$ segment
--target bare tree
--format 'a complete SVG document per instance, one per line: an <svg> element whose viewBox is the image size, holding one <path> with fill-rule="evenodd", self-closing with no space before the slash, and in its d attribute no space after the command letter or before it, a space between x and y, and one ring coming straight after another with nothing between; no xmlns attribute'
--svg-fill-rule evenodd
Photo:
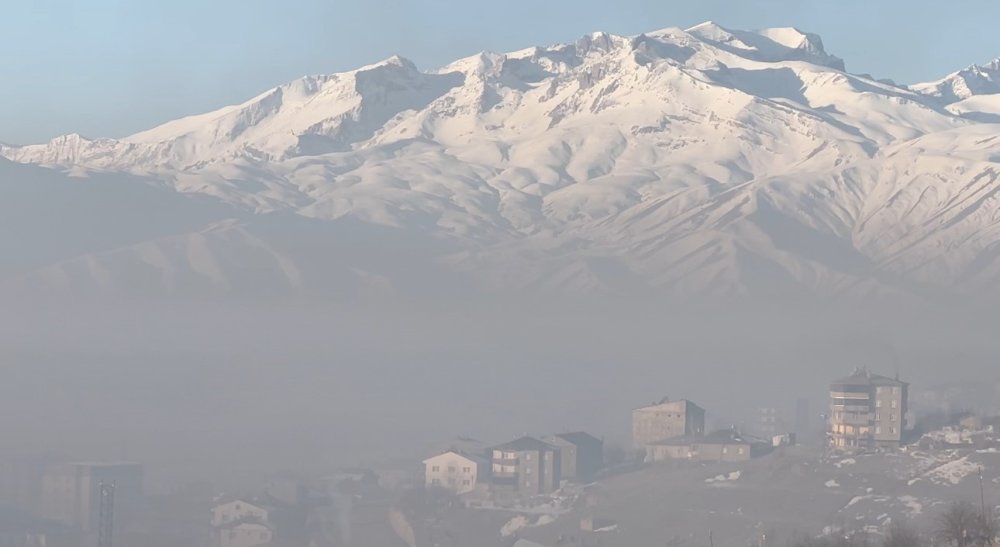
<svg viewBox="0 0 1000 547"><path fill-rule="evenodd" d="M909 524L901 521L896 521L892 523L882 544L883 547L920 547L922 544L920 536Z"/></svg>
<svg viewBox="0 0 1000 547"><path fill-rule="evenodd" d="M977 539L980 534L983 520L974 506L970 502L963 501L952 504L939 518L938 536L944 541L957 547L969 547L978 543Z"/></svg>

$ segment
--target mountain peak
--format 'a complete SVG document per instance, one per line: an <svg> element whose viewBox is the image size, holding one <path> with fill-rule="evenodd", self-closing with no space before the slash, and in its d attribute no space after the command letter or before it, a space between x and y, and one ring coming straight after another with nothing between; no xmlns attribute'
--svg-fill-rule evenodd
<svg viewBox="0 0 1000 547"><path fill-rule="evenodd" d="M377 62L362 67L357 71L369 70L389 66L393 66L415 71L418 70L414 62L398 54L395 54L387 58Z"/></svg>
<svg viewBox="0 0 1000 547"><path fill-rule="evenodd" d="M961 70L950 74L939 80L911 85L910 89L919 93L933 97L947 104L953 103L979 95L990 95L1000 93L1000 57L984 64L973 64Z"/></svg>

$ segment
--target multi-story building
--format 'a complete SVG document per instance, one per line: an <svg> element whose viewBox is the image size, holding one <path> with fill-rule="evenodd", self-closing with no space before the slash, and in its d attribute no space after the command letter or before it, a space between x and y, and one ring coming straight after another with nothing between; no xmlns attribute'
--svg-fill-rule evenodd
<svg viewBox="0 0 1000 547"><path fill-rule="evenodd" d="M113 483L115 487L115 525L124 523L134 516L143 499L142 469L139 464L131 462L95 462L91 463L75 463L54 465L43 475L41 502L42 516L89 533L97 530L102 483Z"/></svg>
<svg viewBox="0 0 1000 547"><path fill-rule="evenodd" d="M459 495L473 492L484 477L489 465L484 458L454 450L450 450L429 458L423 461L425 468L425 486L430 487L436 487L443 488Z"/></svg>
<svg viewBox="0 0 1000 547"><path fill-rule="evenodd" d="M856 369L852 375L833 382L830 387L830 409L828 435L830 447L847 450L860 448L897 447L901 444L906 423L908 384L899 380L874 374L865 369Z"/></svg>
<svg viewBox="0 0 1000 547"><path fill-rule="evenodd" d="M560 449L561 463L560 473L563 480L578 481L591 481L603 467L604 462L603 451L603 441L585 432L572 432L552 435L543 437L542 440Z"/></svg>
<svg viewBox="0 0 1000 547"><path fill-rule="evenodd" d="M670 402L665 398L658 403L649 406L636 409L632 412L633 447L637 449L643 449L649 444L675 437L690 435L703 435L705 431L705 410L688 400L681 400Z"/></svg>
<svg viewBox="0 0 1000 547"><path fill-rule="evenodd" d="M521 496L529 496L549 493L559 488L561 479L561 457L559 448L536 438L522 437L513 441L493 447L489 451L491 462L491 484L495 492L511 492Z"/></svg>

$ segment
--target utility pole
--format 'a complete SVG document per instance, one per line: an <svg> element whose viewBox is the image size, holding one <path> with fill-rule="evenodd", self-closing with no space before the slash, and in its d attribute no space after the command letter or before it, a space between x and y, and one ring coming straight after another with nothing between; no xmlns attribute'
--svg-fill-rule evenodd
<svg viewBox="0 0 1000 547"><path fill-rule="evenodd" d="M981 507L983 522L985 523L987 518L986 513L986 508L984 488L984 481L983 468L981 465L979 468L979 482L981 498Z"/></svg>
<svg viewBox="0 0 1000 547"><path fill-rule="evenodd" d="M113 515L114 509L115 481L108 483L101 481L99 484L99 511L98 534L98 547L113 547L113 528L114 520Z"/></svg>

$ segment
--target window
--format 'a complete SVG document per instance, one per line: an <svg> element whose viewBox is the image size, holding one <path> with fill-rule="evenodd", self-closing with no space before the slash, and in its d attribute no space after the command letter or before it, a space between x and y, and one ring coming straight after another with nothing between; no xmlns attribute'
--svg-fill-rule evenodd
<svg viewBox="0 0 1000 547"><path fill-rule="evenodd" d="M738 448L738 453L742 455L743 453L744 455L744 449L745 448L742 447Z"/></svg>
<svg viewBox="0 0 1000 547"><path fill-rule="evenodd" d="M471 483L472 482L468 479L464 479L462 482L462 485L465 486L469 486Z"/></svg>
<svg viewBox="0 0 1000 547"><path fill-rule="evenodd" d="M471 471L471 467L463 467L463 473L470 473Z"/></svg>
<svg viewBox="0 0 1000 547"><path fill-rule="evenodd" d="M881 428L880 426L876 426L875 429L875 433L876 435L880 435L881 433Z"/></svg>
<svg viewBox="0 0 1000 547"><path fill-rule="evenodd" d="M448 473L453 473L456 471L456 467L454 466L449 466L448 471L450 472Z"/></svg>
<svg viewBox="0 0 1000 547"><path fill-rule="evenodd" d="M530 488L531 486L531 481L525 481L525 486Z"/></svg>
<svg viewBox="0 0 1000 547"><path fill-rule="evenodd" d="M882 405L882 401L880 400L876 400L876 408L880 408Z"/></svg>
<svg viewBox="0 0 1000 547"><path fill-rule="evenodd" d="M492 469L494 473L498 473L502 472L503 468L503 466L499 464L493 464Z"/></svg>
<svg viewBox="0 0 1000 547"><path fill-rule="evenodd" d="M895 421L896 419L896 418L895 414L890 414L890 421Z"/></svg>
<svg viewBox="0 0 1000 547"><path fill-rule="evenodd" d="M878 412L875 413L875 418L876 420L880 420L880 413Z"/></svg>
<svg viewBox="0 0 1000 547"><path fill-rule="evenodd" d="M525 457L526 461L531 461L531 454L529 453L527 453Z"/></svg>
<svg viewBox="0 0 1000 547"><path fill-rule="evenodd" d="M524 471L526 475L528 475L532 474L532 470L529 466L527 469L526 467Z"/></svg>
<svg viewBox="0 0 1000 547"><path fill-rule="evenodd" d="M502 459L504 456L503 452L499 450L494 450L493 453L493 458L496 459Z"/></svg>
<svg viewBox="0 0 1000 547"><path fill-rule="evenodd" d="M877 387L876 389L876 393L878 394L882 394L884 392L884 388L882 387Z"/></svg>
<svg viewBox="0 0 1000 547"><path fill-rule="evenodd" d="M890 427L889 430L890 434L894 434L896 433L896 429L894 427Z"/></svg>

